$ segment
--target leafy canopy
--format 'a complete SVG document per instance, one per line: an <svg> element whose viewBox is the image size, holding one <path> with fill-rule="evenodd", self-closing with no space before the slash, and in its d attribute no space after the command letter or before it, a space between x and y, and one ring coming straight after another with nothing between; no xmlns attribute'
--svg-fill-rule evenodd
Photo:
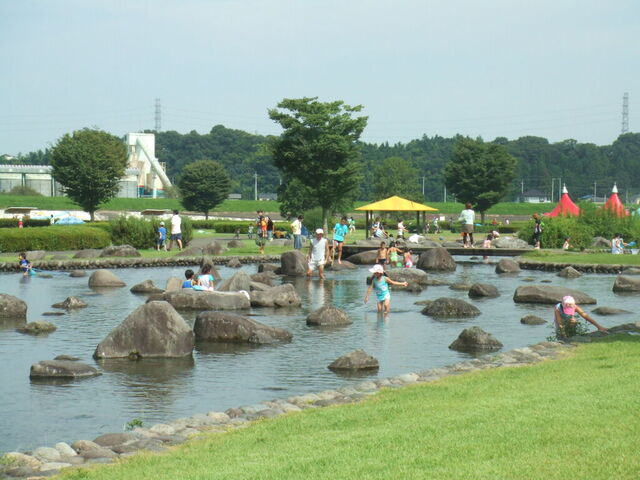
<svg viewBox="0 0 640 480"><path fill-rule="evenodd" d="M298 99L284 99L278 104L276 109L269 109L269 117L283 127L284 133L270 143L274 164L281 172L285 182L296 180L309 190L304 194L309 196L309 206L320 206L323 211L323 223L326 223L328 212L353 202L358 193L361 179L361 161L358 140L367 123L367 117L353 117L354 114L362 110L362 106L350 106L341 101L327 102L318 102L317 97L305 98ZM281 191L281 200L287 201L283 196L295 194L295 190L286 188Z"/></svg>
<svg viewBox="0 0 640 480"><path fill-rule="evenodd" d="M445 184L458 200L464 203L468 202L474 205L482 214L492 206L496 204L508 193L510 185L513 179L517 160L509 154L504 146L491 143L486 143L479 139L461 138L454 147L452 158L444 169Z"/></svg>
<svg viewBox="0 0 640 480"><path fill-rule="evenodd" d="M208 213L227 198L231 187L231 182L229 177L223 166L218 162L210 160L201 160L189 164L184 167L178 184L181 195L181 203L186 209L204 213L206 218L208 218Z"/></svg>
<svg viewBox="0 0 640 480"><path fill-rule="evenodd" d="M78 204L94 218L94 213L99 206L117 195L119 188L119 182L125 173L127 162L127 152L125 144L117 137L101 130L85 129L74 132L73 135L65 134L51 151L51 164L53 168L53 177L62 187L67 196Z"/></svg>
<svg viewBox="0 0 640 480"><path fill-rule="evenodd" d="M382 163L375 168L374 173L373 187L375 200L381 200L395 195L415 201L423 203L424 199L419 189L419 176L417 170L413 168L407 160L400 157L390 157L385 159Z"/></svg>

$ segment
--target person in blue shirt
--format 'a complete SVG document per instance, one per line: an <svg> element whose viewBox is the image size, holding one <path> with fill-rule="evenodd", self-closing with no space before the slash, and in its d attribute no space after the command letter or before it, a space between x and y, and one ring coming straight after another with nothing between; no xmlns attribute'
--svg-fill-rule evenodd
<svg viewBox="0 0 640 480"><path fill-rule="evenodd" d="M390 294L389 285L394 285L407 287L408 283L406 282L397 282L385 276L383 266L379 264L375 264L369 271L373 273L373 277L364 299L365 305L368 301L369 296L372 290L374 290L377 298L377 311L380 313L384 311L385 315L389 313L390 305Z"/></svg>
<svg viewBox="0 0 640 480"><path fill-rule="evenodd" d="M183 289L188 288L193 288L197 283L194 271L191 269L187 269L185 272L185 276L186 280L183 282L182 287Z"/></svg>
<svg viewBox="0 0 640 480"><path fill-rule="evenodd" d="M28 276L32 272L32 268L31 264L27 258L26 253L23 252L19 254L19 264L24 276Z"/></svg>
<svg viewBox="0 0 640 480"><path fill-rule="evenodd" d="M336 249L338 253L338 263L341 264L342 250L343 245L345 238L349 231L347 219L348 218L343 216L340 221L340 222L335 225L333 229L333 242L331 254L331 260L332 262L335 255Z"/></svg>
<svg viewBox="0 0 640 480"><path fill-rule="evenodd" d="M166 251L167 250L166 243L166 237L167 233L164 222L160 222L160 225L158 229L158 234L156 240L156 245L158 252L162 249Z"/></svg>

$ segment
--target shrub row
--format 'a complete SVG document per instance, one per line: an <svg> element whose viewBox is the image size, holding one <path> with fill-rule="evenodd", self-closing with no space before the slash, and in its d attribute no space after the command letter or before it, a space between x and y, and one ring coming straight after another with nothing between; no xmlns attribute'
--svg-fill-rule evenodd
<svg viewBox="0 0 640 480"><path fill-rule="evenodd" d="M114 245L122 245L126 244L138 249L153 248L156 244L156 240L161 220L155 219L148 220L134 217L121 215L117 218L109 222L108 227L104 225L99 226L99 228L110 231L111 240ZM193 232L192 221L187 217L182 217L181 229L183 245L187 245L191 240L193 236ZM164 222L167 230L167 241L169 240L170 234L170 221Z"/></svg>
<svg viewBox="0 0 640 480"><path fill-rule="evenodd" d="M101 229L87 226L52 226L48 228L18 229L0 229L0 251L7 252L15 252L33 250L46 250L50 251L63 250L76 250L90 248L104 248L112 242L108 233Z"/></svg>
<svg viewBox="0 0 640 480"><path fill-rule="evenodd" d="M23 225L26 227L35 227L50 226L50 220L46 219L32 219L25 216L23 219ZM0 228L17 228L19 224L18 218L0 218Z"/></svg>

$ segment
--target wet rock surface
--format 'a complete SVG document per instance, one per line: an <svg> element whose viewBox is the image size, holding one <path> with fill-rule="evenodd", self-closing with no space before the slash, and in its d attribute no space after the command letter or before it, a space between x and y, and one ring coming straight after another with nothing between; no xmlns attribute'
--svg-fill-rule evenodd
<svg viewBox="0 0 640 480"><path fill-rule="evenodd" d="M488 333L476 326L463 330L458 337L449 347L451 349L463 352L494 351L503 347L503 344L492 335Z"/></svg>
<svg viewBox="0 0 640 480"><path fill-rule="evenodd" d="M201 312L196 318L194 326L195 337L199 341L231 343L270 344L280 342L287 342L292 340L292 334L286 330L265 325L249 318L234 314L222 312Z"/></svg>
<svg viewBox="0 0 640 480"><path fill-rule="evenodd" d="M362 350L355 350L338 358L331 363L328 368L335 371L347 371L364 370L379 369L379 363L377 359Z"/></svg>
<svg viewBox="0 0 640 480"><path fill-rule="evenodd" d="M307 325L316 326L340 326L349 325L353 323L347 312L336 307L332 306L324 306L319 309L309 314L306 321Z"/></svg>
<svg viewBox="0 0 640 480"><path fill-rule="evenodd" d="M424 308L421 313L436 318L440 318L444 319L449 318L459 318L474 317L480 315L480 310L473 305L459 299L442 297L433 301Z"/></svg>
<svg viewBox="0 0 640 480"><path fill-rule="evenodd" d="M89 305L80 298L73 296L69 296L64 301L53 304L51 308L56 308L69 310L79 308L84 308Z"/></svg>
<svg viewBox="0 0 640 480"><path fill-rule="evenodd" d="M578 304L593 304L597 303L596 299L583 292L577 290L564 287L548 285L526 285L524 286L519 286L516 290L513 298L515 303L526 303L553 304L561 302L563 297L568 295L573 297Z"/></svg>
<svg viewBox="0 0 640 480"><path fill-rule="evenodd" d="M450 272L456 270L457 266L453 258L445 248L437 247L421 253L416 264L416 268L426 271L433 271Z"/></svg>
<svg viewBox="0 0 640 480"><path fill-rule="evenodd" d="M97 369L88 365L76 361L62 360L48 360L38 362L30 367L30 378L79 378L96 376L101 374Z"/></svg>

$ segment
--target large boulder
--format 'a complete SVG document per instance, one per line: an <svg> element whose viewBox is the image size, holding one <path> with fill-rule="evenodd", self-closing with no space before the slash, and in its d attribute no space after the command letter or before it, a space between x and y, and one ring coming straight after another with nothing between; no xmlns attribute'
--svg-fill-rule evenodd
<svg viewBox="0 0 640 480"><path fill-rule="evenodd" d="M421 253L417 262L416 267L422 270L429 271L456 271L456 264L453 258L445 248L440 247L436 247Z"/></svg>
<svg viewBox="0 0 640 480"><path fill-rule="evenodd" d="M308 269L308 259L302 252L295 250L282 253L281 256L281 262L280 273L289 276L305 276Z"/></svg>
<svg viewBox="0 0 640 480"><path fill-rule="evenodd" d="M66 309L67 310L78 308L84 308L89 305L80 298L73 296L69 296L64 301L53 304L52 308Z"/></svg>
<svg viewBox="0 0 640 480"><path fill-rule="evenodd" d="M277 264L263 263L262 263L258 265L258 273L267 272L275 272L281 268Z"/></svg>
<svg viewBox="0 0 640 480"><path fill-rule="evenodd" d="M69 276L73 278L77 278L84 277L87 275L85 270L80 270L74 270L70 272Z"/></svg>
<svg viewBox="0 0 640 480"><path fill-rule="evenodd" d="M238 291L243 290L248 292L250 289L251 278L246 272L240 271L220 284L216 290L224 292Z"/></svg>
<svg viewBox="0 0 640 480"><path fill-rule="evenodd" d="M202 255L219 255L227 250L224 245L217 241L213 240L205 245L202 249Z"/></svg>
<svg viewBox="0 0 640 480"><path fill-rule="evenodd" d="M237 239L232 239L227 243L227 247L230 248L243 248L245 247L245 243L241 240Z"/></svg>
<svg viewBox="0 0 640 480"><path fill-rule="evenodd" d="M515 261L507 258L502 258L498 263L495 269L495 273L502 274L517 273L521 271L519 264Z"/></svg>
<svg viewBox="0 0 640 480"><path fill-rule="evenodd" d="M420 285L428 285L428 276L426 272L422 270L410 268L391 268L386 271L388 277L395 281L400 282L405 282L414 283Z"/></svg>
<svg viewBox="0 0 640 480"><path fill-rule="evenodd" d="M165 288L165 292L176 291L180 291L182 288L183 281L181 278L175 277L169 277L167 280Z"/></svg>
<svg viewBox="0 0 640 480"><path fill-rule="evenodd" d="M278 286L272 287L266 290L262 291L255 290L250 293L251 306L260 307L293 307L301 305L301 299L297 292L292 284L284 284Z"/></svg>
<svg viewBox="0 0 640 480"><path fill-rule="evenodd" d="M329 369L339 371L350 371L374 369L379 369L379 363L376 358L359 349L351 352L340 357L327 366Z"/></svg>
<svg viewBox="0 0 640 480"><path fill-rule="evenodd" d="M279 277L272 271L266 271L258 273L252 274L250 277L251 281L265 284L269 286L273 286L273 280Z"/></svg>
<svg viewBox="0 0 640 480"><path fill-rule="evenodd" d="M208 310L229 310L248 309L251 305L248 295L243 292L219 292L215 291L211 292L197 291L190 289L182 289L177 291L170 291L150 297L149 301L158 300L162 300L168 302L177 310L197 310L201 311Z"/></svg>
<svg viewBox="0 0 640 480"><path fill-rule="evenodd" d="M492 246L497 248L508 249L530 249L531 247L527 242L521 239L515 237L509 236L502 236L492 241Z"/></svg>
<svg viewBox="0 0 640 480"><path fill-rule="evenodd" d="M346 258L346 262L347 261L356 265L368 265L375 264L377 256L378 250L367 250L350 256ZM378 247L380 244L380 242L377 242Z"/></svg>
<svg viewBox="0 0 640 480"><path fill-rule="evenodd" d="M490 297L491 298L498 297L499 295L498 289L494 285L483 283L476 283L471 286L468 292L469 297L472 298Z"/></svg>
<svg viewBox="0 0 640 480"><path fill-rule="evenodd" d="M26 319L27 305L24 301L14 296L0 293L0 318L17 319Z"/></svg>
<svg viewBox="0 0 640 480"><path fill-rule="evenodd" d="M591 247L596 248L603 248L610 249L611 247L611 240L601 237L597 236L599 237L594 237L591 244Z"/></svg>
<svg viewBox="0 0 640 480"><path fill-rule="evenodd" d="M613 286L613 292L640 292L640 278L636 277L632 277L623 275L619 275L616 279Z"/></svg>
<svg viewBox="0 0 640 480"><path fill-rule="evenodd" d="M194 333L187 323L169 303L160 301L153 301L140 306L135 310L98 345L94 353L94 358L159 357L182 357L191 355L194 344Z"/></svg>
<svg viewBox="0 0 640 480"><path fill-rule="evenodd" d="M146 280L133 286L130 290L133 293L146 294L161 293L165 291L155 285L152 280Z"/></svg>
<svg viewBox="0 0 640 480"><path fill-rule="evenodd" d="M478 308L460 299L442 297L435 300L424 308L422 311L423 314L436 318L458 318L475 317L481 313Z"/></svg>
<svg viewBox="0 0 640 480"><path fill-rule="evenodd" d="M140 251L129 245L121 245L113 246L113 245L103 249L99 257L141 257Z"/></svg>
<svg viewBox="0 0 640 480"><path fill-rule="evenodd" d="M37 321L33 322L30 322L16 329L18 332L33 335L47 334L54 331L58 328L51 323L44 321Z"/></svg>
<svg viewBox="0 0 640 480"><path fill-rule="evenodd" d="M578 304L597 304L596 300L587 294L577 290L559 286L545 285L524 285L517 288L514 294L514 302L519 303L554 304L561 302L564 296L572 296Z"/></svg>
<svg viewBox="0 0 640 480"><path fill-rule="evenodd" d="M493 336L476 326L463 330L458 337L449 347L451 349L463 352L492 351L499 350L504 345Z"/></svg>
<svg viewBox="0 0 640 480"><path fill-rule="evenodd" d="M574 268L570 266L567 266L559 272L558 272L557 276L565 278L577 278L582 276L582 273Z"/></svg>
<svg viewBox="0 0 640 480"><path fill-rule="evenodd" d="M335 261L327 266L326 268L334 272L338 272L348 270L356 270L358 267L354 264L346 260L342 260L340 264L336 261Z"/></svg>
<svg viewBox="0 0 640 480"><path fill-rule="evenodd" d="M352 320L346 312L333 306L324 306L319 309L309 314L306 321L307 325L314 326L342 326L351 324Z"/></svg>
<svg viewBox="0 0 640 480"><path fill-rule="evenodd" d="M221 312L207 311L198 314L194 325L194 329L196 340L201 341L233 343L269 344L277 342L287 342L292 340L292 334L286 330L265 325L248 318L239 315Z"/></svg>
<svg viewBox="0 0 640 480"><path fill-rule="evenodd" d="M121 287L126 286L126 283L116 276L115 274L108 270L103 269L99 269L94 272L89 278L88 283L89 287Z"/></svg>
<svg viewBox="0 0 640 480"><path fill-rule="evenodd" d="M31 366L30 373L30 378L80 378L100 375L100 372L93 367L76 361L58 360L50 360L48 361L41 361Z"/></svg>
<svg viewBox="0 0 640 480"><path fill-rule="evenodd" d="M634 267L626 267L622 272L623 275L640 275L640 268Z"/></svg>
<svg viewBox="0 0 640 480"><path fill-rule="evenodd" d="M230 268L241 268L242 266L242 262L236 257L234 257L230 259L229 260L226 264L227 267Z"/></svg>
<svg viewBox="0 0 640 480"><path fill-rule="evenodd" d="M85 249L77 251L72 258L76 259L91 258L95 258L100 256L102 252L102 250L98 249Z"/></svg>

